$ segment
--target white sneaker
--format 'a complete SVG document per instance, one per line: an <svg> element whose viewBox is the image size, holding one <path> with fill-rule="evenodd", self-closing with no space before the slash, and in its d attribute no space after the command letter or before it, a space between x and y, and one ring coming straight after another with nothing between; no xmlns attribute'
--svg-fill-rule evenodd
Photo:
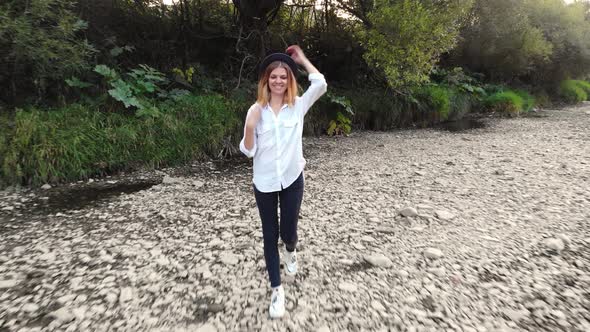
<svg viewBox="0 0 590 332"><path fill-rule="evenodd" d="M297 271L297 260L296 249L292 252L285 250L284 259L285 257L285 268L287 275L292 276L296 275Z"/></svg>
<svg viewBox="0 0 590 332"><path fill-rule="evenodd" d="M283 287L282 285L274 289L273 289L271 297L271 303L269 307L269 313L271 318L282 318L285 313L285 296Z"/></svg>

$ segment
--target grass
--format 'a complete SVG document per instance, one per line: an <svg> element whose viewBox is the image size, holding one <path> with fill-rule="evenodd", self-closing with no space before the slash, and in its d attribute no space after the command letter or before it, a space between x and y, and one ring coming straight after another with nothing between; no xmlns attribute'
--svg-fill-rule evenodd
<svg viewBox="0 0 590 332"><path fill-rule="evenodd" d="M490 95L486 98L485 103L490 110L511 116L515 116L519 115L521 111L523 111L528 102L524 100L518 92L511 90L507 90L494 93Z"/></svg>
<svg viewBox="0 0 590 332"><path fill-rule="evenodd" d="M577 103L588 100L588 93L589 91L585 89L589 85L586 81L570 80L565 80L560 83L559 92L560 96L567 102L572 103Z"/></svg>
<svg viewBox="0 0 590 332"><path fill-rule="evenodd" d="M82 179L123 169L146 167L151 168L179 164L209 154L215 154L222 146L223 138L237 128L237 118L230 105L223 97L215 95L203 96L189 95L157 106L164 112L160 117L141 119L133 116L111 112L103 112L92 106L76 104L63 108L44 110L33 108L17 110L12 120L4 116L0 122L4 125L12 123L12 129L3 131L0 137L1 167L0 180L4 185L25 184L36 185Z"/></svg>

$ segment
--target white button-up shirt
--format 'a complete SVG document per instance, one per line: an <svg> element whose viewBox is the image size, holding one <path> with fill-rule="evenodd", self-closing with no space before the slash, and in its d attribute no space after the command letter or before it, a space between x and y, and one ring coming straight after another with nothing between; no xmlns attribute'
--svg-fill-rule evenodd
<svg viewBox="0 0 590 332"><path fill-rule="evenodd" d="M296 180L303 170L306 163L302 151L302 137L304 116L315 102L327 91L327 84L323 75L319 73L311 73L308 77L311 83L306 92L301 97L296 97L293 107L284 104L277 116L268 104L262 108L260 120L255 129L254 142L252 149L246 149L243 138L240 144L240 150L247 156L253 159L253 182L258 190L265 193L279 191L289 186ZM255 105L248 110L248 117Z"/></svg>

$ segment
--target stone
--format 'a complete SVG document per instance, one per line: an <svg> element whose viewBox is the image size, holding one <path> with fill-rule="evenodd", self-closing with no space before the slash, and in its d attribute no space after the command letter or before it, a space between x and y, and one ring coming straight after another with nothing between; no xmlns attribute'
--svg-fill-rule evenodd
<svg viewBox="0 0 590 332"><path fill-rule="evenodd" d="M557 238L560 239L564 242L565 246L568 247L572 245L572 241L568 235L562 233L557 235Z"/></svg>
<svg viewBox="0 0 590 332"><path fill-rule="evenodd" d="M434 267L432 268L428 268L428 273L435 275L439 277L443 277L445 274L445 268L441 267Z"/></svg>
<svg viewBox="0 0 590 332"><path fill-rule="evenodd" d="M411 207L407 207L399 211L399 214L405 217L414 217L418 215L418 213L416 209Z"/></svg>
<svg viewBox="0 0 590 332"><path fill-rule="evenodd" d="M38 256L39 261L40 260L43 260L48 262L49 263L50 263L56 260L56 254L53 252L48 252Z"/></svg>
<svg viewBox="0 0 590 332"><path fill-rule="evenodd" d="M387 257L381 253L377 253L369 256L364 257L365 261L369 262L371 265L379 267L388 267L392 265L393 264L391 260Z"/></svg>
<svg viewBox="0 0 590 332"><path fill-rule="evenodd" d="M215 326L209 323L205 323L207 324L202 325L198 328L197 328L195 332L217 332L217 330Z"/></svg>
<svg viewBox="0 0 590 332"><path fill-rule="evenodd" d="M133 292L132 288L128 287L123 287L120 292L119 299L120 303L124 303L132 300L133 296Z"/></svg>
<svg viewBox="0 0 590 332"><path fill-rule="evenodd" d="M398 277L402 278L406 278L410 275L409 274L406 270L398 270L400 271L396 271L398 272L396 273Z"/></svg>
<svg viewBox="0 0 590 332"><path fill-rule="evenodd" d="M526 319L528 315L528 311L526 310L505 309L504 308L503 314L504 316L514 322L518 322L521 320Z"/></svg>
<svg viewBox="0 0 590 332"><path fill-rule="evenodd" d="M116 302L118 297L117 296L115 293L109 292L105 297L106 302L110 304L112 304Z"/></svg>
<svg viewBox="0 0 590 332"><path fill-rule="evenodd" d="M179 179L166 175L162 180L162 184L174 184L180 181L179 180Z"/></svg>
<svg viewBox="0 0 590 332"><path fill-rule="evenodd" d="M21 310L28 313L33 313L38 311L40 306L34 303L27 303L25 304L24 304Z"/></svg>
<svg viewBox="0 0 590 332"><path fill-rule="evenodd" d="M348 292L356 292L358 288L355 284L347 282L341 282L338 287L339 287L340 290Z"/></svg>
<svg viewBox="0 0 590 332"><path fill-rule="evenodd" d="M15 286L19 283L19 281L15 279L9 279L7 280L0 280L0 289L6 289L11 288Z"/></svg>
<svg viewBox="0 0 590 332"><path fill-rule="evenodd" d="M62 307L62 308L56 310L48 314L52 317L55 318L58 322L63 323L67 323L75 319L75 317L71 311L67 308L66 307Z"/></svg>
<svg viewBox="0 0 590 332"><path fill-rule="evenodd" d="M435 210L435 215L439 220L446 221L451 220L455 218L455 216L453 213L443 210L437 210L436 212Z"/></svg>
<svg viewBox="0 0 590 332"><path fill-rule="evenodd" d="M380 219L378 217L374 216L370 216L367 218L367 222L368 221L372 223L379 223L380 221Z"/></svg>
<svg viewBox="0 0 590 332"><path fill-rule="evenodd" d="M376 300L372 300L374 301L371 301L371 307L376 310L380 312L384 312L386 311L385 307L381 304L382 303Z"/></svg>
<svg viewBox="0 0 590 332"><path fill-rule="evenodd" d="M239 261L238 257L235 255L231 253L222 253L220 256L220 260L223 264L228 265L234 265L238 263Z"/></svg>
<svg viewBox="0 0 590 332"><path fill-rule="evenodd" d="M426 248L424 252L424 256L429 259L438 259L442 257L443 257L443 253L440 249L434 248Z"/></svg>
<svg viewBox="0 0 590 332"><path fill-rule="evenodd" d="M52 186L48 184L43 184L45 185L41 186L41 189L46 190L48 190L52 188Z"/></svg>
<svg viewBox="0 0 590 332"><path fill-rule="evenodd" d="M563 251L565 249L565 245L563 240L562 239L554 238L548 238L543 241L544 245L549 249L559 252Z"/></svg>

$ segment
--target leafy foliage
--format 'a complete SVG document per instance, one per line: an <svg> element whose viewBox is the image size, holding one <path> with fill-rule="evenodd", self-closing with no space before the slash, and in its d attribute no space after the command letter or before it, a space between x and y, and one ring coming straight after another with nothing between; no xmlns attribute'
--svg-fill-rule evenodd
<svg viewBox="0 0 590 332"><path fill-rule="evenodd" d="M164 74L146 65L142 64L137 68L130 71L125 77L121 77L116 71L104 65L96 65L94 71L105 77L108 83L112 87L108 91L109 95L118 101L123 103L126 108L134 107L137 109L136 114L139 117L157 117L161 115L160 111L149 98L157 94L158 97L167 97L169 94L158 86L167 83L168 81Z"/></svg>
<svg viewBox="0 0 590 332"><path fill-rule="evenodd" d="M77 104L62 108L45 111L34 108L16 111L13 128L0 133L0 183L11 184L37 184L73 180L133 167L158 167L185 162L206 154L214 155L221 149L223 140L236 125L237 119L226 100L220 96L204 96L184 95L173 101L169 100L157 107L168 110L158 118L144 118L130 117L119 113L103 112L85 105ZM3 128L10 122L7 116L0 116L0 124Z"/></svg>
<svg viewBox="0 0 590 332"><path fill-rule="evenodd" d="M430 73L438 60L440 55L452 49L456 43L462 20L471 5L471 1L425 1L403 0L396 1L384 0L376 0L374 8L369 14L370 27L362 35L366 48L364 56L367 62L384 73L388 83L392 87L400 87L419 84L428 81Z"/></svg>
<svg viewBox="0 0 590 332"><path fill-rule="evenodd" d="M330 136L342 135L346 135L350 134L352 128L351 127L352 122L350 118L346 117L345 115L338 111L336 119L331 120L326 133Z"/></svg>
<svg viewBox="0 0 590 332"><path fill-rule="evenodd" d="M80 32L87 28L87 23L75 15L74 10L75 0L32 0L28 1L14 0L3 1L0 7L0 51L0 85L7 87L0 95L3 99L17 103L26 96L19 91L27 91L34 92L39 99L45 96L49 90L59 89L66 77L80 72L88 67L88 60L95 50L88 42L79 36Z"/></svg>
<svg viewBox="0 0 590 332"><path fill-rule="evenodd" d="M467 75L461 67L454 67L454 68L447 70L443 68L435 68L432 74L432 78L442 84L452 87L454 87L466 93L470 93L477 97L481 97L485 95L485 91L480 81L474 77Z"/></svg>
<svg viewBox="0 0 590 332"><path fill-rule="evenodd" d="M583 101L588 100L588 94L585 90L583 86L578 81L574 80L564 80L560 85L559 93L567 102L574 103L578 103Z"/></svg>
<svg viewBox="0 0 590 332"><path fill-rule="evenodd" d="M493 80L507 80L513 77L527 74L533 71L536 66L547 61L552 52L552 45L545 39L542 30L534 26L527 14L528 10L523 0L499 0L493 1L477 0L473 8L473 18L468 26L463 30L462 35L464 41L459 47L457 51L461 63L468 66L471 70L484 73Z"/></svg>
<svg viewBox="0 0 590 332"><path fill-rule="evenodd" d="M451 92L448 87L433 85L428 85L423 88L423 91L426 101L432 109L437 113L437 117L442 121L447 120L450 112L450 98Z"/></svg>
<svg viewBox="0 0 590 332"><path fill-rule="evenodd" d="M585 81L581 80L575 80L576 85L583 89L588 95L590 98L590 82Z"/></svg>
<svg viewBox="0 0 590 332"><path fill-rule="evenodd" d="M521 82L551 90L566 78L580 78L590 73L590 41L586 36L590 35L590 21L586 19L588 5L581 2L567 5L563 0L499 0L495 1L477 0L469 23L461 34L463 41L453 53L453 64L466 67L472 71L484 73L489 81L498 82Z"/></svg>
<svg viewBox="0 0 590 332"><path fill-rule="evenodd" d="M534 104L534 98L529 94L523 91L504 90L506 91L500 91L492 94L486 98L486 104L491 111L498 112L510 116L518 116L521 112L525 112L531 109Z"/></svg>
<svg viewBox="0 0 590 332"><path fill-rule="evenodd" d="M523 0L527 9L527 15L532 25L541 31L547 41L551 44L552 50L549 60L536 68L533 76L537 82L552 86L558 85L563 80L569 78L582 78L590 73L590 30L590 21L587 16L588 10L588 4L580 1L569 5L561 0Z"/></svg>

